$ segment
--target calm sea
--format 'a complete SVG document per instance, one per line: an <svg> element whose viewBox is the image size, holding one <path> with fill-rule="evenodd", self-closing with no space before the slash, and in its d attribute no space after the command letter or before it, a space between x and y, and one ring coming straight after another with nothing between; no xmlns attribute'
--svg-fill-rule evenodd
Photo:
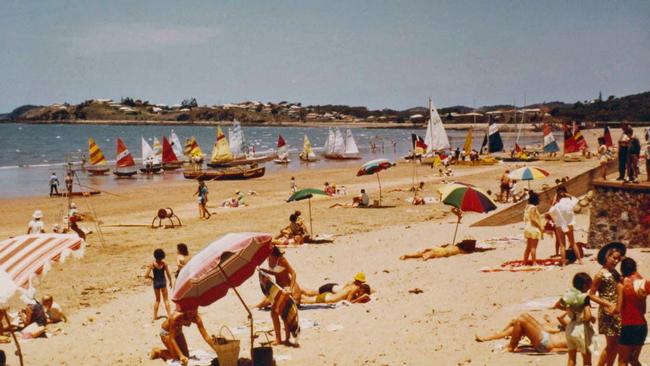
<svg viewBox="0 0 650 366"><path fill-rule="evenodd" d="M114 162L116 138L121 137L137 160L141 155L141 135L151 144L155 135L162 142L162 135L169 136L171 126L139 126L42 124L0 124L0 193L3 198L23 196L45 195L49 192L48 179L51 172L56 172L62 182L66 161L80 162L82 153L88 155L87 139L93 137L110 162ZM243 130L247 143L255 148L258 155L275 149L278 135L282 135L289 146L292 162L287 166L281 166L271 163L267 163L267 172L283 170L312 169L345 164L356 167L361 163L357 161L336 162L324 160L306 166L300 163L297 154L301 151L304 134L308 136L317 154L327 138L328 127L286 127L244 126ZM351 129L364 160L382 157L395 160L408 153L411 146L411 132L424 136L424 129L373 129L356 128ZM141 177L131 180L119 180L110 175L102 177L88 177L80 175L81 183L100 189L126 185L145 184L153 180L174 180L183 179L182 173L171 173L149 178ZM216 126L173 126L174 130L183 144L190 135L196 137L204 153L209 154L215 141ZM447 130L452 146L462 146L466 135L465 131ZM529 134L520 137L520 145L541 145L541 134ZM484 131L474 131L474 148L480 148ZM505 148L512 148L514 136L506 135L504 141ZM376 152L370 152L371 141L378 147ZM396 141L395 150L391 141ZM222 130L227 134L225 125Z"/></svg>

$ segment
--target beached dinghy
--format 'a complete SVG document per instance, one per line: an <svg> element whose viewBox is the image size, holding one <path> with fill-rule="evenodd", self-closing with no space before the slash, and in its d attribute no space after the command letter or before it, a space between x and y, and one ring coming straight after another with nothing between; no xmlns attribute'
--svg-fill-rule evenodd
<svg viewBox="0 0 650 366"><path fill-rule="evenodd" d="M442 121L437 110L433 104L431 98L429 98L429 107L430 117L427 124L427 128L424 140L424 144L426 145L426 151L421 161L424 164L432 164L436 156L435 152L445 151L449 149L450 145L448 137Z"/></svg>
<svg viewBox="0 0 650 366"><path fill-rule="evenodd" d="M103 175L107 173L110 169L106 160L102 152L98 146L93 138L88 138L89 150L89 159L90 167L86 168L87 172L92 175Z"/></svg>
<svg viewBox="0 0 650 366"><path fill-rule="evenodd" d="M215 168L254 164L261 163L273 160L274 156L260 156L256 157L248 155L248 149L244 141L244 136L239 122L235 121L232 129L230 133L230 143L219 126L217 129L217 140L213 149L211 159L207 166Z"/></svg>
<svg viewBox="0 0 650 366"><path fill-rule="evenodd" d="M231 167L219 169L212 169L200 170L188 169L183 172L185 179L211 180L243 180L261 177L265 174L265 167L253 166L237 166L235 167Z"/></svg>
<svg viewBox="0 0 650 366"><path fill-rule="evenodd" d="M134 160L131 154L124 143L121 138L117 138L116 142L117 146L116 153L116 166L112 173L118 177L118 178L131 177L137 173Z"/></svg>
<svg viewBox="0 0 650 366"><path fill-rule="evenodd" d="M171 145L165 136L163 136L162 147L162 166L163 170L175 170L181 168L184 163L178 159Z"/></svg>
<svg viewBox="0 0 650 366"><path fill-rule="evenodd" d="M184 155L183 146L180 141L180 140L173 129L172 129L170 133L169 140L170 143L173 151L178 160L182 162L185 162Z"/></svg>
<svg viewBox="0 0 650 366"><path fill-rule="evenodd" d="M307 135L304 135L303 147L303 151L301 153L299 157L302 162L314 162L318 160L314 152L313 151L312 146L309 139Z"/></svg>
<svg viewBox="0 0 650 366"><path fill-rule="evenodd" d="M188 161L194 164L201 164L204 159L204 155L199 145L194 136L190 137L192 138L187 139L184 150L184 154L187 160Z"/></svg>
<svg viewBox="0 0 650 366"><path fill-rule="evenodd" d="M288 148L284 139L280 134L279 136L277 146L277 158L272 161L277 164L287 164L291 161L288 157Z"/></svg>
<svg viewBox="0 0 650 366"><path fill-rule="evenodd" d="M143 137L141 137L142 151L142 163L143 167L139 169L142 173L156 174L161 172L162 167L159 160L157 158L154 151L151 147L146 141ZM150 167L147 166L150 165Z"/></svg>

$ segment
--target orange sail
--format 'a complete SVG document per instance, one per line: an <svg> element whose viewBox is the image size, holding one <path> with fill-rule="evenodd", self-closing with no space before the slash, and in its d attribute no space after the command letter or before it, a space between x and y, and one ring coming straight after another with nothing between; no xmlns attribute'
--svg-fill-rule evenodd
<svg viewBox="0 0 650 366"><path fill-rule="evenodd" d="M89 138L88 140L89 150L89 161L91 165L105 165L108 163L107 162L102 152L98 146L93 138Z"/></svg>
<svg viewBox="0 0 650 366"><path fill-rule="evenodd" d="M132 167L136 165L131 154L124 143L121 138L117 138L116 167Z"/></svg>
<svg viewBox="0 0 650 366"><path fill-rule="evenodd" d="M165 163L174 163L179 162L179 161L172 147L167 138L163 136L163 141L162 146L163 144L162 153L162 162Z"/></svg>

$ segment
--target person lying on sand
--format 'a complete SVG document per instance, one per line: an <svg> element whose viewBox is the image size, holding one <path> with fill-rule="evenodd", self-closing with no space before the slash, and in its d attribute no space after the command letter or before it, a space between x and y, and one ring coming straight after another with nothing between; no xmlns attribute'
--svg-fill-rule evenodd
<svg viewBox="0 0 650 366"><path fill-rule="evenodd" d="M61 306L58 303L54 302L53 297L49 295L44 295L42 298L42 303L47 319L47 323L54 324L62 321L64 322L68 322L68 318L62 310Z"/></svg>
<svg viewBox="0 0 650 366"><path fill-rule="evenodd" d="M290 223L287 227L283 228L280 232L274 239L274 244L278 245L301 244L305 243L305 238L309 238L309 234L306 229L304 223L298 222L298 218L295 214L291 214L289 218Z"/></svg>
<svg viewBox="0 0 650 366"><path fill-rule="evenodd" d="M306 296L301 299L304 304L327 304L336 303L343 300L346 300L352 303L356 303L368 301L371 290L370 286L363 282L362 284L358 285L347 286L337 293L325 292L316 296L310 297Z"/></svg>
<svg viewBox="0 0 650 366"><path fill-rule="evenodd" d="M411 186L411 187L407 189L401 188L395 188L388 191L390 192L419 192L424 190L424 184L426 184L422 181L421 181L418 186Z"/></svg>
<svg viewBox="0 0 650 366"><path fill-rule="evenodd" d="M160 358L165 361L170 360L179 360L182 365L187 365L189 354L188 346L181 327L188 327L193 323L195 323L202 337L207 344L216 351L216 345L209 335L203 324L202 320L196 309L182 312L177 310L167 319L162 324L159 332L160 338L165 348L163 349L154 347L149 354L151 360Z"/></svg>
<svg viewBox="0 0 650 366"><path fill-rule="evenodd" d="M301 288L301 295L310 297L314 297L325 293L329 293L336 294L347 291L352 287L358 288L366 283L366 278L365 273L359 271L354 277L352 281L345 283L342 288L338 283L328 283L321 286L316 290Z"/></svg>
<svg viewBox="0 0 650 366"><path fill-rule="evenodd" d="M447 245L428 248L418 252L410 254L407 254L400 256L400 260L413 259L421 258L425 261L429 259L448 257L460 254L464 254L469 253L464 251L456 245L451 245L447 244Z"/></svg>
<svg viewBox="0 0 650 366"><path fill-rule="evenodd" d="M21 310L19 315L25 327L21 331L23 338L37 338L45 335L47 322L47 315L43 304L34 299L33 303L29 304L22 310Z"/></svg>
<svg viewBox="0 0 650 366"><path fill-rule="evenodd" d="M354 196L351 204L345 204L337 203L330 206L330 208L341 207L345 207L362 208L369 207L370 205L369 197L366 192L365 189L361 189L360 194L356 196Z"/></svg>
<svg viewBox="0 0 650 366"><path fill-rule="evenodd" d="M547 321L543 324L538 321L528 313L523 313L513 320L500 332L490 335L482 337L476 335L474 339L478 342L490 341L510 337L510 341L507 348L508 352L516 352L521 338L527 337L537 352L544 353L563 351L567 349L566 334L556 326L554 327L551 323ZM566 312L557 318L562 326L566 326Z"/></svg>

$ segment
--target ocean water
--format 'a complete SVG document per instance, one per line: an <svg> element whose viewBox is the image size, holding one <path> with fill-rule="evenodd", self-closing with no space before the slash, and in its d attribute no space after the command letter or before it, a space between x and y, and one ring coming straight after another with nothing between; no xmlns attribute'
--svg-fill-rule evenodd
<svg viewBox="0 0 650 366"><path fill-rule="evenodd" d="M80 162L82 154L88 155L87 139L92 136L111 165L115 157L116 138L121 137L137 161L141 155L141 135L152 145L154 135L162 142L162 135L169 136L172 127L183 144L188 137L195 136L204 153L209 155L216 138L216 126L149 126L42 124L0 124L0 194L3 198L24 196L45 195L49 193L48 179L51 172L56 172L62 182L65 162ZM301 164L297 156L302 149L303 135L308 136L317 155L326 141L328 134L328 127L295 127L243 126L243 131L248 145L255 148L257 155L273 151L277 143L278 135L282 135L289 146L291 163L287 166L280 166L271 162L266 164L267 172L282 170L313 169L337 165L359 166L362 161L381 157L396 160L407 154L411 147L411 132L424 137L425 129L377 129L353 128L352 131L363 159L354 161L334 161L322 160L307 165ZM118 186L145 184L151 181L184 179L181 172L148 177L141 176L136 179L119 180L110 175L95 177L78 174L81 184L98 189L108 189ZM466 131L447 130L452 147L463 146ZM528 133L520 136L520 145L541 145L541 134ZM474 131L474 148L479 149L483 138L484 131ZM515 136L502 134L506 148L512 148ZM370 145L373 141L377 147L376 153L371 152ZM227 134L227 126L222 126L222 130ZM396 144L393 149L393 140Z"/></svg>

